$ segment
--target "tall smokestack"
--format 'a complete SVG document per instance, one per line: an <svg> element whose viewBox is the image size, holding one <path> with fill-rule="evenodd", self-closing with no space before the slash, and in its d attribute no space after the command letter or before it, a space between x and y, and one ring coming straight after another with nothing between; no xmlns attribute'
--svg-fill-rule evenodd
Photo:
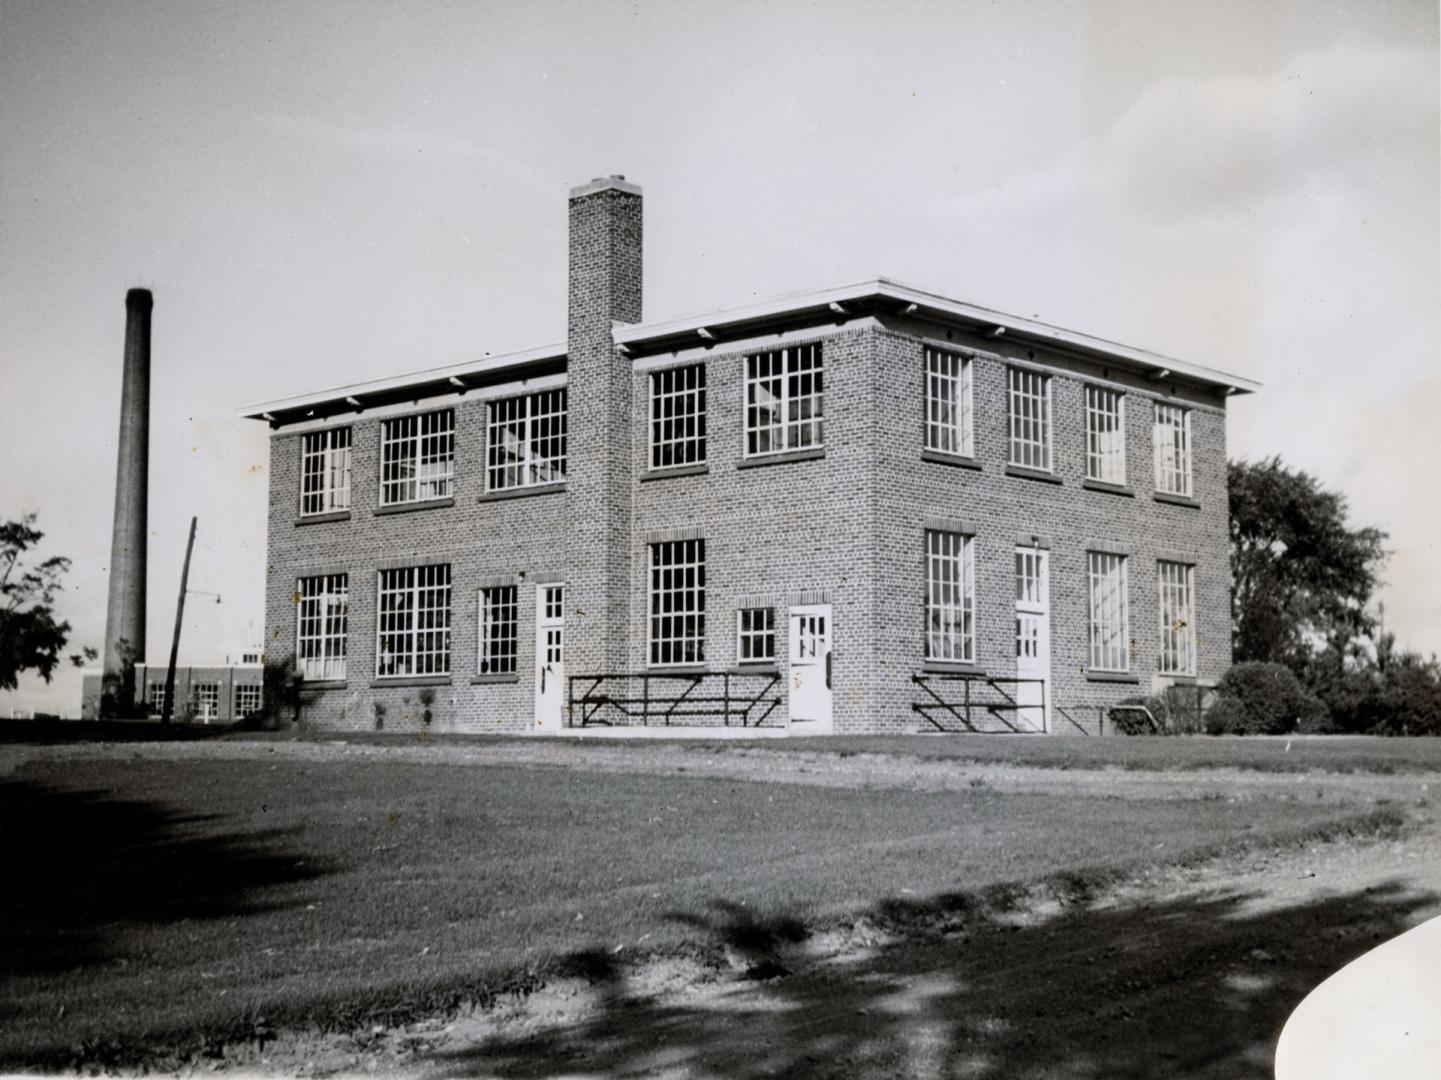
<svg viewBox="0 0 1441 1080"><path fill-rule="evenodd" d="M109 586L104 660L103 701L108 715L132 716L135 705L134 664L145 659L148 466L148 430L152 294L146 289L130 289L125 297L127 314Z"/></svg>

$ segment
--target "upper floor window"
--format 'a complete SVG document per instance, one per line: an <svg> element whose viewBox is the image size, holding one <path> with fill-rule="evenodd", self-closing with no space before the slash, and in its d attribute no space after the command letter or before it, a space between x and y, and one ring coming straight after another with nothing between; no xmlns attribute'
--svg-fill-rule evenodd
<svg viewBox="0 0 1441 1080"><path fill-rule="evenodd" d="M1009 368L1008 374L1009 464L1049 472L1052 467L1051 408L1051 381L1049 376L1018 368Z"/></svg>
<svg viewBox="0 0 1441 1080"><path fill-rule="evenodd" d="M480 589L479 599L480 625L478 659L478 673L483 674L514 674L517 669L518 641L518 591L515 585Z"/></svg>
<svg viewBox="0 0 1441 1080"><path fill-rule="evenodd" d="M783 348L746 357L746 457L822 446L823 442L823 368L822 349L819 342Z"/></svg>
<svg viewBox="0 0 1441 1080"><path fill-rule="evenodd" d="M1156 479L1156 491L1185 497L1192 495L1191 434L1191 409L1157 402L1156 406L1154 436Z"/></svg>
<svg viewBox="0 0 1441 1080"><path fill-rule="evenodd" d="M1123 486L1126 481L1125 436L1125 395L1118 391L1087 385L1085 389L1086 413L1086 477L1090 479Z"/></svg>
<svg viewBox="0 0 1441 1080"><path fill-rule="evenodd" d="M973 455L973 423L972 364L968 357L927 346L925 350L926 372L926 419L924 445L926 449L966 456Z"/></svg>
<svg viewBox="0 0 1441 1080"><path fill-rule="evenodd" d="M296 592L297 612L297 665L303 678L313 680L337 680L346 678L348 623L348 574L329 574L298 579Z"/></svg>
<svg viewBox="0 0 1441 1080"><path fill-rule="evenodd" d="M378 575L376 677L445 675L450 673L451 575L449 564L381 570Z"/></svg>
<svg viewBox="0 0 1441 1080"><path fill-rule="evenodd" d="M1161 641L1159 669L1164 674L1195 675L1196 669L1193 584L1194 567L1179 562L1159 561L1158 566L1158 589Z"/></svg>
<svg viewBox="0 0 1441 1080"><path fill-rule="evenodd" d="M567 448L567 390L562 387L491 402L489 408L487 448L487 490L497 491L559 482L565 480Z"/></svg>
<svg viewBox="0 0 1441 1080"><path fill-rule="evenodd" d="M1128 585L1126 556L1093 551L1088 553L1090 625L1090 667L1096 670L1122 672L1129 671Z"/></svg>
<svg viewBox="0 0 1441 1080"><path fill-rule="evenodd" d="M656 666L703 663L705 631L705 543L702 538L650 544L650 586L649 665Z"/></svg>
<svg viewBox="0 0 1441 1080"><path fill-rule="evenodd" d="M302 442L302 472L301 515L314 515L348 510L350 505L351 447L351 428L343 427L305 433Z"/></svg>
<svg viewBox="0 0 1441 1080"><path fill-rule="evenodd" d="M927 572L926 615L926 659L973 662L975 658L974 609L974 538L958 533L929 530L925 532Z"/></svg>
<svg viewBox="0 0 1441 1080"><path fill-rule="evenodd" d="M381 481L381 506L445 498L452 495L454 455L454 412L448 410L388 419L382 424Z"/></svg>
<svg viewBox="0 0 1441 1080"><path fill-rule="evenodd" d="M706 460L706 370L703 364L653 372L651 376L651 469L659 469L701 463Z"/></svg>
<svg viewBox="0 0 1441 1080"><path fill-rule="evenodd" d="M743 664L773 662L775 658L775 633L774 608L738 608L737 615L738 647L737 656L738 662Z"/></svg>

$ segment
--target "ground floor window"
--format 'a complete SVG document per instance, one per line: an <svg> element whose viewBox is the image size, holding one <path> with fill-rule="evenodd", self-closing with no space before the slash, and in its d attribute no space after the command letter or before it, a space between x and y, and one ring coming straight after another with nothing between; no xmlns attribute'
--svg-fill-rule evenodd
<svg viewBox="0 0 1441 1080"><path fill-rule="evenodd" d="M756 663L773 661L775 657L775 629L773 608L747 608L738 610L738 662L743 663Z"/></svg>
<svg viewBox="0 0 1441 1080"><path fill-rule="evenodd" d="M925 534L927 575L926 610L926 659L973 662L975 657L974 620L974 538L958 533L929 530Z"/></svg>
<svg viewBox="0 0 1441 1080"><path fill-rule="evenodd" d="M511 585L480 590L479 600L480 622L478 668L479 674L509 674L517 671L518 637L518 609L517 586Z"/></svg>
<svg viewBox="0 0 1441 1080"><path fill-rule="evenodd" d="M1129 652L1127 558L1122 555L1093 551L1088 553L1090 625L1090 667L1095 670L1124 672L1129 670Z"/></svg>
<svg viewBox="0 0 1441 1080"><path fill-rule="evenodd" d="M152 681L147 684L146 698L149 714L155 716L163 715L165 692L165 682Z"/></svg>
<svg viewBox="0 0 1441 1080"><path fill-rule="evenodd" d="M1159 670L1164 674L1194 675L1196 670L1193 586L1194 567L1185 564L1161 560L1158 564L1158 588L1161 640Z"/></svg>
<svg viewBox="0 0 1441 1080"><path fill-rule="evenodd" d="M217 719L219 714L220 684L212 682L203 682L193 684L192 695L192 702L194 706L196 719L205 722Z"/></svg>
<svg viewBox="0 0 1441 1080"><path fill-rule="evenodd" d="M704 663L705 611L705 540L692 539L650 544L650 578L649 663L654 666Z"/></svg>
<svg viewBox="0 0 1441 1080"><path fill-rule="evenodd" d="M234 689L234 718L241 719L260 711L262 703L262 687L258 684L235 684Z"/></svg>
<svg viewBox="0 0 1441 1080"><path fill-rule="evenodd" d="M450 673L451 584L450 565L441 564L379 571L377 594L377 677L445 675Z"/></svg>
<svg viewBox="0 0 1441 1080"><path fill-rule="evenodd" d="M303 678L310 680L342 680L346 678L347 635L348 629L348 574L332 574L303 578L297 582L297 664Z"/></svg>

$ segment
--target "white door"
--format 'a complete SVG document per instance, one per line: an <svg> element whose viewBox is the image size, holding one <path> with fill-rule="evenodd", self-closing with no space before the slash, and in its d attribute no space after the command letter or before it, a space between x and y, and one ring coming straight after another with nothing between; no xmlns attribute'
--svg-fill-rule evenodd
<svg viewBox="0 0 1441 1080"><path fill-rule="evenodd" d="M562 717L565 701L564 628L564 584L543 584L536 587L536 645L535 722L537 731L558 732L562 730Z"/></svg>
<svg viewBox="0 0 1441 1080"><path fill-rule="evenodd" d="M1017 679L1022 680L1041 680L1037 682L1018 682L1014 696L1019 708L1016 712L1016 726L1025 730L1050 731L1049 702L1050 662L1048 552L1038 548L1018 548L1015 557L1016 634Z"/></svg>
<svg viewBox="0 0 1441 1080"><path fill-rule="evenodd" d="M831 659L832 617L830 605L810 605L790 608L789 653L789 699L792 730L799 734L823 734L832 731L832 664Z"/></svg>

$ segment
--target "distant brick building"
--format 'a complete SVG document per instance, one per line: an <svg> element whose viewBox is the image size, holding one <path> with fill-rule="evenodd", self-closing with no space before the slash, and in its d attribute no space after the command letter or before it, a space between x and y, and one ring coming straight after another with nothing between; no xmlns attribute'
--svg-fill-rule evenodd
<svg viewBox="0 0 1441 1080"><path fill-rule="evenodd" d="M241 664L177 667L173 695L173 717L176 721L203 724L230 724L262 709L263 669L258 652L242 656ZM162 715L167 667L138 664L133 667L137 702L143 701L146 715L156 719ZM101 714L102 672L87 671L82 674L82 719L99 719Z"/></svg>
<svg viewBox="0 0 1441 1080"><path fill-rule="evenodd" d="M305 717L317 726L490 732L725 725L795 733L967 730L1097 731L1108 705L1170 685L1214 681L1230 663L1225 407L1228 396L1257 388L1242 378L877 279L690 318L642 322L642 196L619 176L571 191L568 342L261 405L246 411L272 427L266 651L294 659L307 679Z"/></svg>

